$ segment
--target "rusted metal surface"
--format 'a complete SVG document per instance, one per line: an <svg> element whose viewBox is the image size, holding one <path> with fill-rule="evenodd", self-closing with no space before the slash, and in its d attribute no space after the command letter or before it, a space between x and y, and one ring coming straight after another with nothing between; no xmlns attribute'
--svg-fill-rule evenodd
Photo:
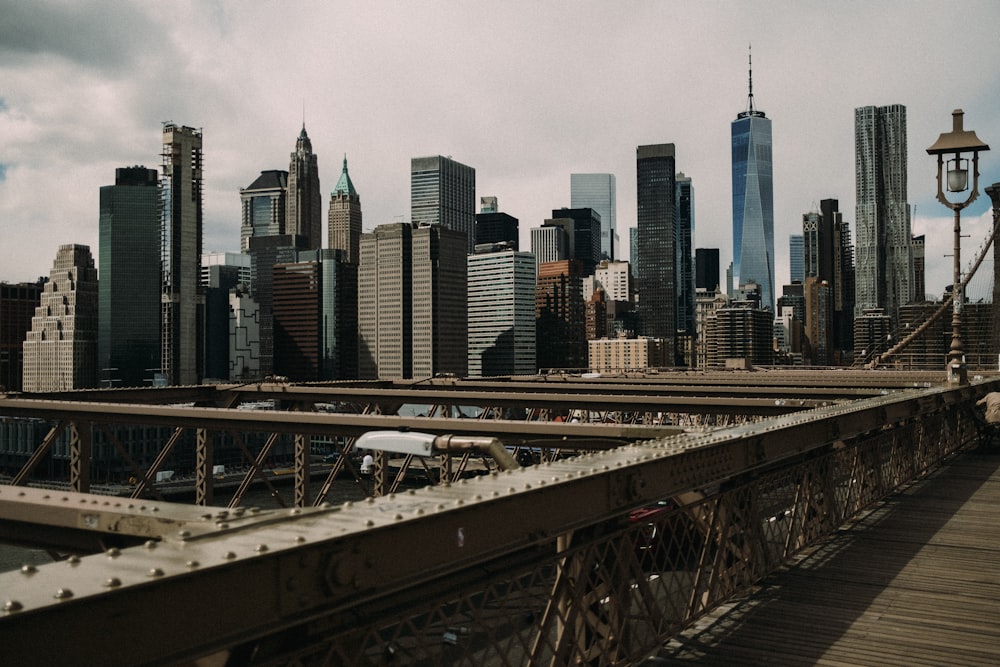
<svg viewBox="0 0 1000 667"><path fill-rule="evenodd" d="M4 607L0 628L10 660L59 661L69 654L83 663L118 664L166 663L211 656L237 664L559 664L630 665L739 591L743 591L846 521L976 439L973 402L994 385L982 384L961 388L912 390L710 432L686 434L343 506L203 516L144 544L0 576ZM0 487L0 518L19 503L16 487Z"/></svg>

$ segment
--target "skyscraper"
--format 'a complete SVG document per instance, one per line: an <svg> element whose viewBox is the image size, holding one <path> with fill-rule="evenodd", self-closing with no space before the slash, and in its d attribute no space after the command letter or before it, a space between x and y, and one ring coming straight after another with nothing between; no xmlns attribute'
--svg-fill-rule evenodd
<svg viewBox="0 0 1000 667"><path fill-rule="evenodd" d="M566 259L575 259L581 262L584 275L591 275L600 261L601 250L600 245L601 221L599 215L593 208L562 208L552 210L552 218L544 221L543 226L555 226L560 227L566 232L567 248Z"/></svg>
<svg viewBox="0 0 1000 667"><path fill-rule="evenodd" d="M676 228L676 242L677 302L676 327L678 331L694 336L695 332L695 284L693 243L695 222L694 207L694 190L691 178L679 172L675 178L676 188L675 214Z"/></svg>
<svg viewBox="0 0 1000 667"><path fill-rule="evenodd" d="M411 158L411 222L415 224L439 224L446 228L466 233L468 254L474 252L475 238L475 169L443 156Z"/></svg>
<svg viewBox="0 0 1000 667"><path fill-rule="evenodd" d="M519 222L517 218L498 210L497 197L481 197L481 211L475 215L475 233L476 245L505 243L512 250L519 251Z"/></svg>
<svg viewBox="0 0 1000 667"><path fill-rule="evenodd" d="M345 252L344 261L357 265L359 259L359 246L362 229L362 214L359 195L348 173L347 159L345 154L341 176L331 194L328 217L328 244L330 249L339 249Z"/></svg>
<svg viewBox="0 0 1000 667"><path fill-rule="evenodd" d="M30 328L33 315L40 302L41 294L43 290L44 280L40 279L37 283L25 283L11 284L0 282L0 391L21 391L23 383L23 343Z"/></svg>
<svg viewBox="0 0 1000 667"><path fill-rule="evenodd" d="M536 257L536 267L543 263L559 261L568 258L568 235L563 227L552 225L542 225L544 226L531 229L531 251Z"/></svg>
<svg viewBox="0 0 1000 667"><path fill-rule="evenodd" d="M203 293L200 281L200 263L203 237L202 220L202 131L189 127L165 123L163 128L162 203L161 259L162 263L161 370L169 384L196 384L202 379L204 364L203 337Z"/></svg>
<svg viewBox="0 0 1000 667"><path fill-rule="evenodd" d="M342 249L300 251L295 262L275 264L273 273L274 363L274 372L295 381L339 380L356 378L357 288L357 264L344 262L346 254Z"/></svg>
<svg viewBox="0 0 1000 667"><path fill-rule="evenodd" d="M762 307L774 310L774 270L772 146L771 122L763 112L754 108L751 68L749 82L748 109L739 113L731 125L733 211L733 272L738 284L730 288L753 282L761 287Z"/></svg>
<svg viewBox="0 0 1000 667"><path fill-rule="evenodd" d="M911 244L913 258L912 289L912 302L922 302L926 300L925 281L925 252L926 248L925 243L925 235L913 236Z"/></svg>
<svg viewBox="0 0 1000 667"><path fill-rule="evenodd" d="M534 374L536 370L535 284L536 280L535 257L530 253L506 249L494 252L483 252L468 256L468 374L472 377L523 374Z"/></svg>
<svg viewBox="0 0 1000 667"><path fill-rule="evenodd" d="M27 392L60 391L97 386L98 289L97 272L89 246L71 244L60 246L51 271L49 280L44 286L40 304L35 310L30 330L23 345L23 390Z"/></svg>
<svg viewBox="0 0 1000 667"><path fill-rule="evenodd" d="M290 163L288 173L288 194L286 202L286 227L285 232L305 237L307 241L307 248L318 249L322 246L322 197L318 172L318 158L312 151L312 146L304 125L297 139L295 151L290 154Z"/></svg>
<svg viewBox="0 0 1000 667"><path fill-rule="evenodd" d="M639 310L642 334L648 337L663 338L669 341L668 349L672 349L676 336L676 235L675 144L644 145L637 148L637 195Z"/></svg>
<svg viewBox="0 0 1000 667"><path fill-rule="evenodd" d="M697 248L695 252L695 258L696 288L713 292L719 289L720 283L720 273L719 248Z"/></svg>
<svg viewBox="0 0 1000 667"><path fill-rule="evenodd" d="M160 235L161 231L160 192L157 170L136 166L116 169L115 185L100 187L99 248L99 306L98 369L101 381L110 386L142 386L160 364L161 304Z"/></svg>
<svg viewBox="0 0 1000 667"><path fill-rule="evenodd" d="M241 251L246 253L249 248L249 239L253 237L270 236L286 233L286 217L288 182L288 172L280 170L269 170L261 172L257 179L246 188L240 189L241 203Z"/></svg>
<svg viewBox="0 0 1000 667"><path fill-rule="evenodd" d="M467 374L468 336L466 238L462 232L435 225L393 223L381 226L361 237L358 288L359 376L363 379L383 379L428 377L441 373Z"/></svg>
<svg viewBox="0 0 1000 667"><path fill-rule="evenodd" d="M581 262L577 259L543 263L539 266L535 291L536 341L536 362L539 369L561 368L566 369L580 369L588 366L588 352L586 336L586 310L582 292L583 275Z"/></svg>
<svg viewBox="0 0 1000 667"><path fill-rule="evenodd" d="M910 302L912 296L911 275L912 255L910 221L907 200L907 148L906 107L899 104L881 107L869 106L855 109L856 221L856 287L855 318L872 309L883 308L893 324L897 323L899 307Z"/></svg>
<svg viewBox="0 0 1000 667"><path fill-rule="evenodd" d="M805 238L803 234L791 234L789 237L789 263L790 281L794 282L796 281L803 282L806 276L805 265L807 260L806 255ZM805 215L804 217L804 228L805 226Z"/></svg>
<svg viewBox="0 0 1000 667"><path fill-rule="evenodd" d="M600 240L600 260L613 260L619 258L619 244L616 223L616 183L614 174L596 173L571 174L571 209L590 208L599 214L601 223Z"/></svg>

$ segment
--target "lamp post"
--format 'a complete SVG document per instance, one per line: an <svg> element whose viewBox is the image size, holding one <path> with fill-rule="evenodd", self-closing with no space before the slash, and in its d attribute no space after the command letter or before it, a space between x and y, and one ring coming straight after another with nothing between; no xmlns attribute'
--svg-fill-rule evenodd
<svg viewBox="0 0 1000 667"><path fill-rule="evenodd" d="M966 384L968 379L961 336L962 310L964 295L961 283L960 246L960 212L978 197L978 165L979 153L990 149L976 135L974 131L963 130L964 111L957 109L953 111L953 128L951 132L941 134L936 142L927 149L928 154L937 155L937 181L938 185L937 200L954 211L954 240L952 297L953 301L952 324L952 339L946 369L948 383ZM961 156L970 152L971 156L973 179L971 191L964 201L952 202L946 197L945 188L950 194L970 190L968 180L969 159ZM947 176L946 185L943 178L945 162L947 162ZM946 160L944 155L954 155L951 159Z"/></svg>

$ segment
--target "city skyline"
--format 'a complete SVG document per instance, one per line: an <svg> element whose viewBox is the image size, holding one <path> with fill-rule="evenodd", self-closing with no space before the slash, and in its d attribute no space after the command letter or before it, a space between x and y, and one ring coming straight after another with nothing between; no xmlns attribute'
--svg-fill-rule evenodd
<svg viewBox="0 0 1000 667"><path fill-rule="evenodd" d="M962 5L961 14L982 18L959 29L955 9L922 2L826 8L818 3L777 3L762 10L725 4L644 5L613 13L608 2L573 2L574 35L552 29L566 19L566 7L514 3L484 11L435 3L361 5L331 21L322 5L244 6L223 2L208 8L190 4L164 8L119 4L114 11L5 3L0 42L6 86L0 94L0 131L6 142L0 158L0 213L7 243L0 252L0 280L16 282L44 276L59 244L82 243L97 249L98 192L122 164L158 165L157 127L166 119L205 130L205 251L239 249L240 190L265 170L287 168L288 153L304 119L317 156L325 211L343 154L350 154L352 179L365 196L365 231L409 215L408 160L421 155L445 154L477 170L477 196L495 195L521 224L522 245L553 208L570 205L568 173L610 173L616 176L619 236L635 225L634 150L639 144L675 143L679 169L698 183L698 226L694 246L720 248L722 271L732 259L728 131L732 112L746 100L746 47L753 43L755 98L776 124L774 151L775 237L786 239L817 200L838 198L846 221L854 228L853 112L858 106L904 104L908 111L910 203L917 206L913 234L926 234L928 247L949 247L949 212L933 200L935 165L924 149L949 127L952 108L964 108L967 124L988 143L1000 141L998 77L986 67L1000 52L988 28L1000 7L985 2ZM966 256L985 238L988 198L983 197L963 216ZM927 293L934 299L950 281L950 260L932 252L927 256ZM289 69L280 57L291 30L299 31L309 60L331 65ZM776 242L775 290L788 278L787 244ZM982 184L1000 180L1000 159L988 152L981 162ZM570 109L553 101L589 90L600 76L600 94ZM517 36L501 56L480 46L499 33ZM328 86L330 67L337 72L337 87ZM663 31L677 31L676 39L662 40ZM569 48L585 41L601 48Z"/></svg>

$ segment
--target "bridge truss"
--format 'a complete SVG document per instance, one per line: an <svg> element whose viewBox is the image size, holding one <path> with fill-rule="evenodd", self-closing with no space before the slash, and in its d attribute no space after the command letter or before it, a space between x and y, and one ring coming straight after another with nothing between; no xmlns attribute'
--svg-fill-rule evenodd
<svg viewBox="0 0 1000 667"><path fill-rule="evenodd" d="M470 479L445 479L433 486L342 505L262 510L238 507L226 509L0 485L0 538L46 538L76 552L63 562L0 574L3 607L0 628L10 660L91 664L158 664L199 660L204 664L465 664L632 665L683 628L955 452L977 441L973 402L1000 381L940 389L915 374L866 373L843 379L863 396L831 398L829 381L813 390L787 375L781 401L814 400L827 404L718 428L689 430L631 444L595 447L578 455ZM781 386L763 379L753 391L759 396ZM186 426L210 430L221 425L190 421ZM567 428L598 428L596 424L560 424ZM314 428L303 412L299 430Z"/></svg>

